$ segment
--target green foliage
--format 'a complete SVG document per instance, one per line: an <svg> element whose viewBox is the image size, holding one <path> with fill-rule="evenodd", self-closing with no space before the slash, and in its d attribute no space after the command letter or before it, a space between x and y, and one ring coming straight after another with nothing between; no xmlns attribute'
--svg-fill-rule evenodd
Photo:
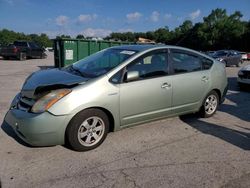
<svg viewBox="0 0 250 188"><path fill-rule="evenodd" d="M77 35L76 39L85 39L84 35L78 34L80 35Z"/></svg>
<svg viewBox="0 0 250 188"><path fill-rule="evenodd" d="M45 47L50 47L52 46L52 42L46 34L39 34L41 35L33 34L26 35L23 33L15 32L10 30L4 29L2 30L0 30L0 44L3 45L7 45L13 43L13 42L18 40L29 41L33 41L37 43L39 45Z"/></svg>
<svg viewBox="0 0 250 188"><path fill-rule="evenodd" d="M72 37L70 35L66 35L62 34L64 35L56 36L56 39L67 38L71 39L70 38Z"/></svg>
<svg viewBox="0 0 250 188"><path fill-rule="evenodd" d="M218 9L213 10L208 16L203 18L203 22L194 24L189 20L184 21L182 24L171 31L167 27L163 27L153 31L134 33L130 32L126 33L112 33L105 39L109 39L121 41L128 41L135 42L140 37L146 38L154 40L158 43L162 43L174 45L178 45L191 48L198 50L207 50L230 49L234 49L246 51L250 51L250 21L240 21L243 16L240 11L236 11L230 15L228 15L225 9Z"/></svg>

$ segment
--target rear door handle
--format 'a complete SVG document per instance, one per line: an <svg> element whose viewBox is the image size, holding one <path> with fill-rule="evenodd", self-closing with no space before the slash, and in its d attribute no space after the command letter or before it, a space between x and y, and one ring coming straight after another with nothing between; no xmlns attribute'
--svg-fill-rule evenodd
<svg viewBox="0 0 250 188"><path fill-rule="evenodd" d="M170 88L171 86L171 84L167 83L163 83L161 87L162 88Z"/></svg>
<svg viewBox="0 0 250 188"><path fill-rule="evenodd" d="M206 82L210 79L206 76L203 76L201 80L205 82Z"/></svg>

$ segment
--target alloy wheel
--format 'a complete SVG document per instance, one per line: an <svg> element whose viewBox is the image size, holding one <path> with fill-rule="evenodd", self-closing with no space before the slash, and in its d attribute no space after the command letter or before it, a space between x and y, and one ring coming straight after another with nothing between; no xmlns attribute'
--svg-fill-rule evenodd
<svg viewBox="0 0 250 188"><path fill-rule="evenodd" d="M103 136L104 135L105 127L104 121L100 118L96 116L92 116L85 120L80 126L78 130L78 141L84 146L88 146L86 147L92 146L99 142Z"/></svg>
<svg viewBox="0 0 250 188"><path fill-rule="evenodd" d="M205 106L205 112L209 115L213 114L216 110L217 108L218 103L217 98L215 95L209 95L206 100L205 103L204 108Z"/></svg>

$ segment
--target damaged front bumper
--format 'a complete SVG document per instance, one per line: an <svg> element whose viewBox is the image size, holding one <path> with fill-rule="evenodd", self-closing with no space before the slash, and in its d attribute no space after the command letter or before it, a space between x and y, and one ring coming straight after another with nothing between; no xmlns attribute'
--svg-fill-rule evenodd
<svg viewBox="0 0 250 188"><path fill-rule="evenodd" d="M58 116L54 115L49 112L45 112L38 114L32 113L24 109L19 107L20 94L18 94L14 99L11 104L11 109L7 113L4 119L5 122L12 127L16 134L25 142L33 146L45 146L60 145L64 144L64 140L65 132L67 126L71 118L71 115L64 115Z"/></svg>

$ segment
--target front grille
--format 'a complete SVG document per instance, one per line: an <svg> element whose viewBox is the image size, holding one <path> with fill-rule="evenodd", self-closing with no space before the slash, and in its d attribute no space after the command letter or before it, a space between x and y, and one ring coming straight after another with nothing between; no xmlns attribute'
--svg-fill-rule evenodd
<svg viewBox="0 0 250 188"><path fill-rule="evenodd" d="M238 76L243 79L250 79L250 71L242 71L243 75Z"/></svg>
<svg viewBox="0 0 250 188"><path fill-rule="evenodd" d="M18 108L19 109L23 111L27 111L26 112L30 111L35 102L34 100L26 97L21 97L19 101L17 106Z"/></svg>

